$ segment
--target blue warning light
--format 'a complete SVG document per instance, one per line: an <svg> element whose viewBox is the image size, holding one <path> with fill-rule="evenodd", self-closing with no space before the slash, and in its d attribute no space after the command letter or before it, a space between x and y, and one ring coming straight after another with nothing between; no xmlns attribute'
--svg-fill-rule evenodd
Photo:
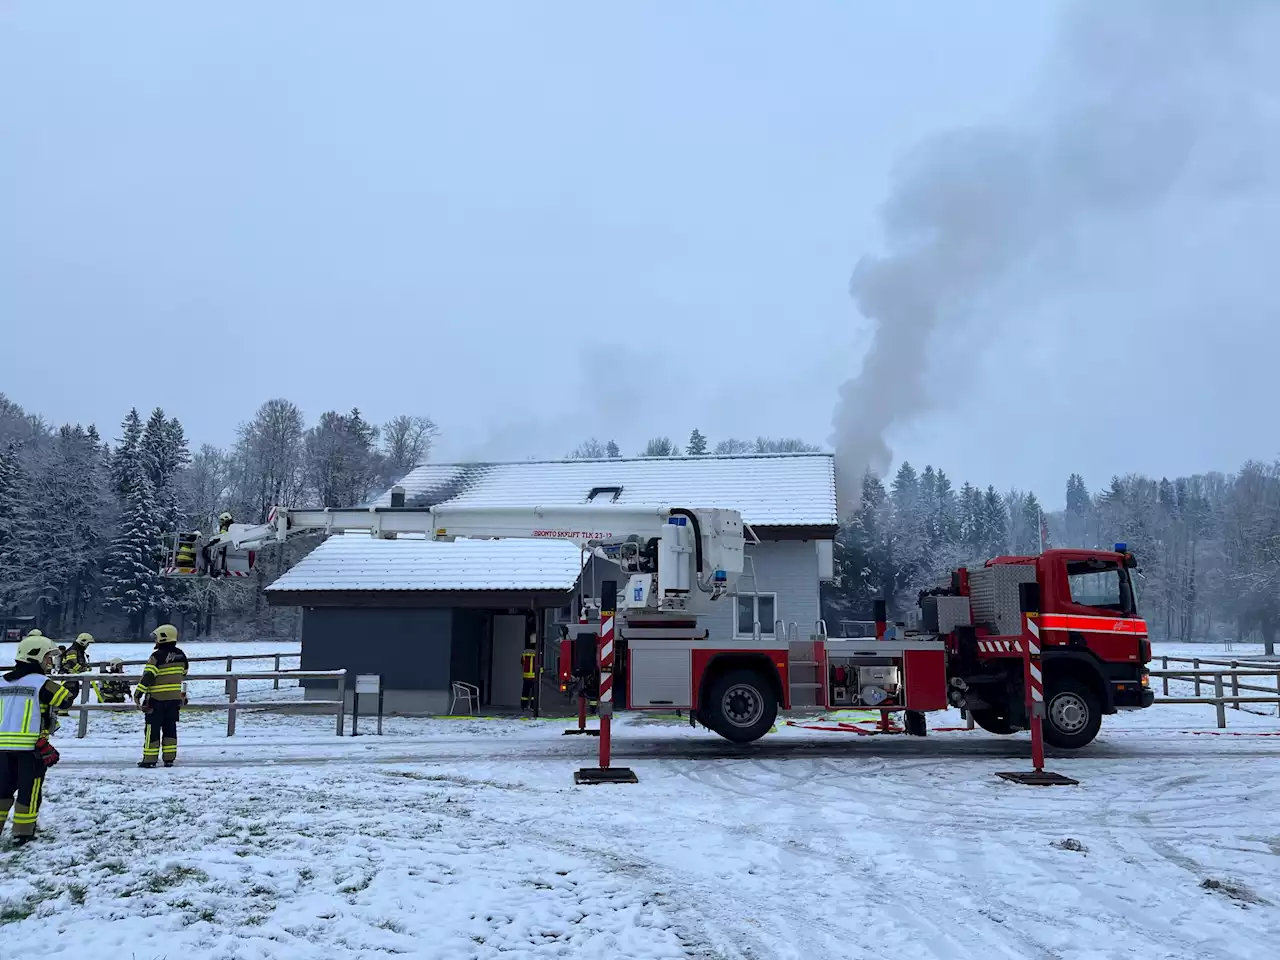
<svg viewBox="0 0 1280 960"><path fill-rule="evenodd" d="M1114 546L1115 552L1119 553L1123 553L1127 551L1127 543L1121 542L1117 542Z"/></svg>

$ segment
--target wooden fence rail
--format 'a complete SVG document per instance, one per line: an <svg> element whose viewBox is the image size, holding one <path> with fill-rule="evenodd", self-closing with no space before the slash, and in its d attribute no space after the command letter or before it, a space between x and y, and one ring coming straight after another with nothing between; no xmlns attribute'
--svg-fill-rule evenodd
<svg viewBox="0 0 1280 960"><path fill-rule="evenodd" d="M335 714L337 736L343 735L345 701L341 695L346 685L346 671L298 671L280 672L271 671L188 675L187 681L225 681L225 694L228 698L226 703L190 702L182 709L201 711L228 711L227 736L235 736L237 712L244 710L263 710L312 713L330 710ZM340 698L334 700L272 701L240 701L238 685L240 680L318 679L336 680ZM68 711L79 711L77 738L87 736L89 712L107 712L138 711L134 703L89 703L90 679L100 677L136 684L142 680L142 673L132 674L96 674L54 675L50 678L60 682L77 681L81 683L79 703L67 705Z"/></svg>
<svg viewBox="0 0 1280 960"><path fill-rule="evenodd" d="M1201 669L1202 662L1217 665L1212 660L1161 656L1163 670L1151 671L1150 676L1162 679L1162 696L1156 699L1155 704L1180 704L1203 703L1215 705L1217 715L1217 726L1221 729L1226 727L1226 704L1231 704L1233 709L1240 710L1243 703L1275 704L1280 716L1280 663L1269 665L1265 662L1223 661L1222 665L1231 669ZM1189 697L1169 697L1170 679L1194 684L1195 696ZM1268 687L1241 681L1241 678L1274 677L1276 681ZM1169 661L1183 661L1192 663L1192 670L1182 668L1168 669ZM1211 684L1213 688L1213 696L1203 696L1202 687ZM1231 690L1227 694L1225 684L1229 677ZM1247 694L1268 694L1267 697Z"/></svg>

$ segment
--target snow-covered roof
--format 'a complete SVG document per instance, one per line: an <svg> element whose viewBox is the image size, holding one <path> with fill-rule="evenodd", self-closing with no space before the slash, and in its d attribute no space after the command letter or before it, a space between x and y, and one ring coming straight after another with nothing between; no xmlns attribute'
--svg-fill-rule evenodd
<svg viewBox="0 0 1280 960"><path fill-rule="evenodd" d="M452 542L417 539L384 540L361 534L348 534L329 538L266 589L271 592L368 590L373 591L570 590L576 582L581 568L580 548L569 542L541 540L457 540Z"/></svg>
<svg viewBox="0 0 1280 960"><path fill-rule="evenodd" d="M405 489L407 506L433 506L444 502L460 506L562 506L586 504L593 488L620 487L619 505L655 505L738 509L747 523L759 526L835 526L837 518L833 455L821 453L730 456L588 459L458 464L422 464L399 483ZM612 495L604 492L591 503L611 503ZM374 503L384 506L390 504L390 490Z"/></svg>

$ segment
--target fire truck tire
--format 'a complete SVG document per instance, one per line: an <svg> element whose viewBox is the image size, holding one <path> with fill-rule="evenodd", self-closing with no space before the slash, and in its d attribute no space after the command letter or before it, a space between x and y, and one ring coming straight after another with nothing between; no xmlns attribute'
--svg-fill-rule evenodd
<svg viewBox="0 0 1280 960"><path fill-rule="evenodd" d="M970 710L970 715L978 726L990 733L998 735L1010 735L1015 732L1008 718L994 709Z"/></svg>
<svg viewBox="0 0 1280 960"><path fill-rule="evenodd" d="M759 671L748 669L735 669L727 672L712 682L704 711L708 726L721 736L733 742L742 743L755 741L768 732L776 720L778 705L776 695L767 677Z"/></svg>
<svg viewBox="0 0 1280 960"><path fill-rule="evenodd" d="M1068 676L1050 680L1046 686L1046 712L1043 732L1045 741L1052 746L1063 749L1078 749L1093 741L1100 729L1102 715L1101 704L1097 695L1086 683L1073 677Z"/></svg>

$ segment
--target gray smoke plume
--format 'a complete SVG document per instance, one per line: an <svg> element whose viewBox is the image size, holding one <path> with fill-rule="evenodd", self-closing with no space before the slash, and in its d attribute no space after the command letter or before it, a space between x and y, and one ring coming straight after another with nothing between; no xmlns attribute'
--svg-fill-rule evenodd
<svg viewBox="0 0 1280 960"><path fill-rule="evenodd" d="M959 334L977 351L997 332L998 311L980 309L1005 283L1025 269L1053 270L1051 252L1069 245L1074 231L1092 219L1143 219L1174 190L1197 189L1211 202L1239 196L1271 178L1277 143L1277 42L1280 38L1280 4L1261 0L1147 0L1112 4L1090 0L1068 8L1040 88L1027 106L1024 121L997 127L951 130L920 145L902 160L891 195L881 210L886 253L862 257L852 274L851 295L875 332L859 373L840 388L832 435L844 508L856 505L860 478L868 468L883 474L893 461L888 436L936 406L938 391L929 389L928 351L942 332ZM951 369L977 368L951 360Z"/></svg>

